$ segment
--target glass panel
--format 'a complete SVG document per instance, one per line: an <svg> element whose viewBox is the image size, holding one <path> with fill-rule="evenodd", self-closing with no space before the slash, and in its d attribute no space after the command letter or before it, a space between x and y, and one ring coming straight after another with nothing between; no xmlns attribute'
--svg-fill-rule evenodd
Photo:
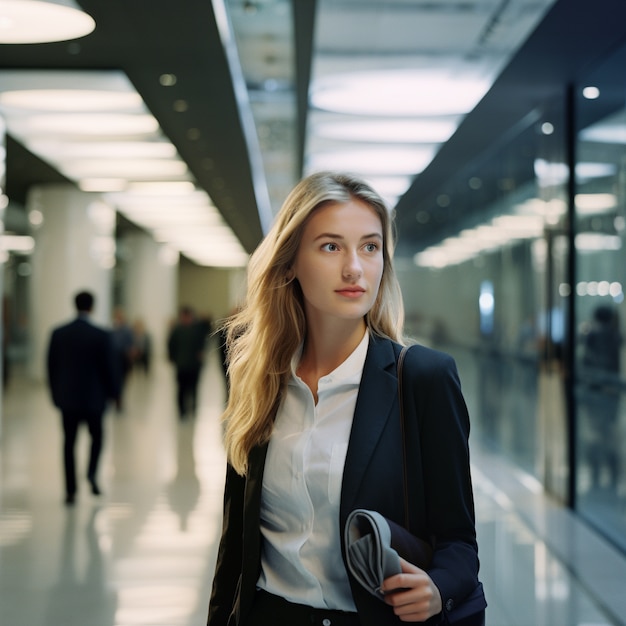
<svg viewBox="0 0 626 626"><path fill-rule="evenodd" d="M623 72L626 50L622 50L596 70L585 83L578 86L577 105L579 119L577 139L576 250L577 273L575 295L577 330L575 397L577 402L577 508L581 514L626 549L626 517L624 513L626 502L626 409L623 367L624 351L624 286L626 282L625 215L626 198L624 166L626 162L626 83Z"/></svg>
<svg viewBox="0 0 626 626"><path fill-rule="evenodd" d="M417 220L429 215L440 221L439 236L415 251L414 263L398 264L398 273L403 287L409 332L421 341L448 352L456 358L472 420L472 436L501 451L542 482L560 499L566 499L568 470L563 364L567 305L569 294L566 278L568 250L565 228L567 210L562 150L564 142L561 101L532 120L489 158L481 157L445 185L430 206L415 207Z"/></svg>

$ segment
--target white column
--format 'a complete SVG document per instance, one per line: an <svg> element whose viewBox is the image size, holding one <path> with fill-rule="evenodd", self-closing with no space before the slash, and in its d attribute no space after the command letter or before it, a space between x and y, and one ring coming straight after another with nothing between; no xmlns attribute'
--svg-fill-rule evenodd
<svg viewBox="0 0 626 626"><path fill-rule="evenodd" d="M83 192L70 184L38 186L32 189L27 198L27 211L40 211L43 219L41 225L35 232L35 247L32 259L31 291L29 307L30 313L31 343L29 370L32 377L42 381L45 376L45 356L50 333L53 327L75 317L74 296L79 290L90 290L95 296L94 322L109 326L110 320L112 289L112 271L115 261L115 211L96 194Z"/></svg>
<svg viewBox="0 0 626 626"><path fill-rule="evenodd" d="M178 253L164 244L156 242L145 232L127 233L120 242L122 261L122 307L130 324L139 318L144 322L147 332L151 335L154 357L160 358L165 355L166 338L170 322L176 317L177 307L178 267Z"/></svg>

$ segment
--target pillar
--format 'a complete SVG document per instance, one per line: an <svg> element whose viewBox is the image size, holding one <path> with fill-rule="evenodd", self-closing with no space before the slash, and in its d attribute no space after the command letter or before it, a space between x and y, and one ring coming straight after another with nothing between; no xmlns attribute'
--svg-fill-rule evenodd
<svg viewBox="0 0 626 626"><path fill-rule="evenodd" d="M112 273L115 263L115 210L97 194L84 192L69 183L33 187L28 195L26 206L28 212L36 211L40 213L41 223L34 233L35 247L32 257L32 267L29 308L30 314L31 344L28 365L29 374L36 380L45 380L45 359L50 333L54 327L75 317L74 294L83 289L91 291L95 297L95 306L92 318L95 323L106 326L110 325L112 289Z"/></svg>
<svg viewBox="0 0 626 626"><path fill-rule="evenodd" d="M142 319L152 339L153 357L164 358L166 339L170 323L176 316L177 305L178 265L178 253L165 244L157 242L145 232L138 231L124 234L119 241L120 273L120 304L130 324L138 318Z"/></svg>

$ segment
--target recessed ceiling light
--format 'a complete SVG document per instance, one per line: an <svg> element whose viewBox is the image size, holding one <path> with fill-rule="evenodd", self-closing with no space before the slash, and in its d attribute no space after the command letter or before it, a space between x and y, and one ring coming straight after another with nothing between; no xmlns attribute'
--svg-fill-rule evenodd
<svg viewBox="0 0 626 626"><path fill-rule="evenodd" d="M95 29L95 22L91 16L76 7L68 6L70 2L65 0L61 3L48 0L3 0L0 4L0 44L29 44L62 41L73 39L87 35Z"/></svg>
<svg viewBox="0 0 626 626"><path fill-rule="evenodd" d="M177 81L177 79L176 75L169 73L165 73L167 74L162 74L159 79L160 84L163 86L169 87L175 85Z"/></svg>
<svg viewBox="0 0 626 626"><path fill-rule="evenodd" d="M584 97L591 100L599 98L600 94L600 90L597 87L593 86L588 86L584 88L583 88L582 92Z"/></svg>
<svg viewBox="0 0 626 626"><path fill-rule="evenodd" d="M185 112L188 110L188 103L186 100L180 99L175 101L173 107L175 111L180 113Z"/></svg>

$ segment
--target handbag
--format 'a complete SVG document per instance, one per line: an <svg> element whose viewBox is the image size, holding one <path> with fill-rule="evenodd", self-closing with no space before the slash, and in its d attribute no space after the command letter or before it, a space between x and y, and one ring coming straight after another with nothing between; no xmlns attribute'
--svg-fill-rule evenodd
<svg viewBox="0 0 626 626"><path fill-rule="evenodd" d="M399 356L397 365L398 391L400 402L401 429L403 445L403 486L404 508L404 527L375 511L360 509L353 510L348 516L344 530L344 539L348 568L358 582L373 595L382 599L384 595L380 589L383 581L390 576L401 573L400 557L416 565L422 569L427 569L431 564L433 549L430 543L412 534L409 530L409 499L405 421L402 397L402 373L404 357L408 348L404 347Z"/></svg>

